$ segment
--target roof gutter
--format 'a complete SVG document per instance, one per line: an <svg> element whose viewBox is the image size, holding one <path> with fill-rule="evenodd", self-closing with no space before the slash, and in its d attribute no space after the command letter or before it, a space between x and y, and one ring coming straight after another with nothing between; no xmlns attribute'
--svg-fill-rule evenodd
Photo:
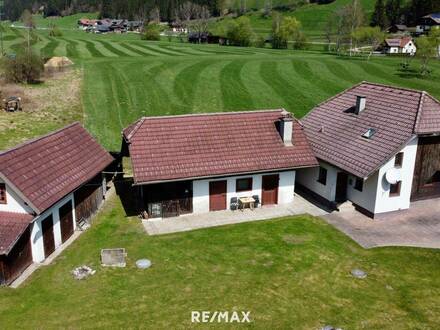
<svg viewBox="0 0 440 330"><path fill-rule="evenodd" d="M224 174L193 177L181 178L162 180L160 180L145 182L134 183L132 186L139 186L171 182L179 181L196 180L200 180L213 178L218 178L234 176L238 176L252 174L269 173L285 171L300 169L307 168L316 167L319 165L306 165L308 166L291 167L276 169L263 170L247 172L226 173Z"/></svg>

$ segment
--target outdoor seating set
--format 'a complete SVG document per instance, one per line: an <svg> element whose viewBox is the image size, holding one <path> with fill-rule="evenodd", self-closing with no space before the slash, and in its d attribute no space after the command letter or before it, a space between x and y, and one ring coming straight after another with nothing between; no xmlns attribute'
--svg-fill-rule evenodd
<svg viewBox="0 0 440 330"><path fill-rule="evenodd" d="M258 207L260 203L259 196L257 195L252 195L254 196L238 197L232 197L231 199L230 206L231 210L239 210L243 211L246 207L252 210Z"/></svg>

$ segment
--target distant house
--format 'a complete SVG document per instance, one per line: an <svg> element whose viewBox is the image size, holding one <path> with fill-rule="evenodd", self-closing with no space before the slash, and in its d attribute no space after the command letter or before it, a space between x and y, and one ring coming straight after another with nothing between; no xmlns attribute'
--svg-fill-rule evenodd
<svg viewBox="0 0 440 330"><path fill-rule="evenodd" d="M417 49L415 44L411 37L403 37L399 38L394 38L386 39L383 46L383 52L387 54L404 54L413 55L416 53Z"/></svg>
<svg viewBox="0 0 440 330"><path fill-rule="evenodd" d="M435 28L439 28L440 24L440 13L434 13L432 14L426 15L419 19L416 29L416 33L419 34L423 34L428 32L432 29Z"/></svg>
<svg viewBox="0 0 440 330"><path fill-rule="evenodd" d="M294 202L295 173L297 169L318 165L300 125L286 110L273 110L251 111L141 118L123 131L123 154L130 157L134 175L134 186L139 189L139 200L141 207L151 218L175 216L191 213L202 213L233 208L239 198L246 196L254 198L258 205L288 204Z"/></svg>
<svg viewBox="0 0 440 330"><path fill-rule="evenodd" d="M101 203L106 190L106 184L102 172L113 160L112 156L101 147L78 122L0 153L0 284L9 284L15 279L33 262L41 262L67 241L71 237L78 225L88 219Z"/></svg>
<svg viewBox="0 0 440 330"><path fill-rule="evenodd" d="M297 171L297 187L302 188L324 201L337 205L348 200L359 210L374 218L388 213L408 209L412 201L423 199L440 197L440 102L425 92L371 83L363 82L320 104L301 120L307 137L321 166Z"/></svg>
<svg viewBox="0 0 440 330"><path fill-rule="evenodd" d="M408 28L406 25L402 24L395 24L393 25L387 29L388 34L389 33L396 34L404 34L408 33Z"/></svg>
<svg viewBox="0 0 440 330"><path fill-rule="evenodd" d="M188 29L183 25L179 23L175 22L174 21L171 25L172 32L177 33L183 33L187 34L188 33Z"/></svg>
<svg viewBox="0 0 440 330"><path fill-rule="evenodd" d="M95 26L97 22L97 20L90 19L84 18L79 20L78 20L77 24L80 29L87 30L93 28L93 26Z"/></svg>
<svg viewBox="0 0 440 330"><path fill-rule="evenodd" d="M142 21L127 21L126 24L126 28L127 26L128 31L136 32L140 32L142 28Z"/></svg>

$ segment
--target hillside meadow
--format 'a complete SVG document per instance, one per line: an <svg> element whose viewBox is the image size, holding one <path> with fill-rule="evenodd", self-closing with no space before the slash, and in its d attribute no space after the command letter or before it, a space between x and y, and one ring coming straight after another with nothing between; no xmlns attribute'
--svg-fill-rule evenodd
<svg viewBox="0 0 440 330"><path fill-rule="evenodd" d="M303 51L229 47L214 45L193 45L186 43L162 41L154 42L140 40L139 35L130 33L123 35L96 35L65 28L61 37L49 37L47 28L38 30L33 47L46 58L53 56L69 56L82 72L81 99L84 124L107 149L120 150L120 131L132 122L143 116L277 108L282 107L294 113L300 119L317 104L339 92L363 80L425 90L440 98L439 60L431 63L433 74L425 78L417 74L419 59L412 60L412 72L400 72L401 58L373 57L369 62L364 58L340 57L320 51ZM19 51L27 33L25 29L9 28L5 35L5 43L10 52ZM77 19L63 18L66 26L71 26Z"/></svg>

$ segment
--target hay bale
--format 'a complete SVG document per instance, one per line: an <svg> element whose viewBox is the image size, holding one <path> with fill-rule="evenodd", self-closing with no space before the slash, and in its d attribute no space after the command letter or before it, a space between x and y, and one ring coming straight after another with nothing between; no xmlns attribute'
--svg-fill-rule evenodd
<svg viewBox="0 0 440 330"><path fill-rule="evenodd" d="M62 70L71 66L74 64L70 59L64 56L62 57L53 57L47 61L44 65L45 71L50 71L48 72L55 71L62 71Z"/></svg>

